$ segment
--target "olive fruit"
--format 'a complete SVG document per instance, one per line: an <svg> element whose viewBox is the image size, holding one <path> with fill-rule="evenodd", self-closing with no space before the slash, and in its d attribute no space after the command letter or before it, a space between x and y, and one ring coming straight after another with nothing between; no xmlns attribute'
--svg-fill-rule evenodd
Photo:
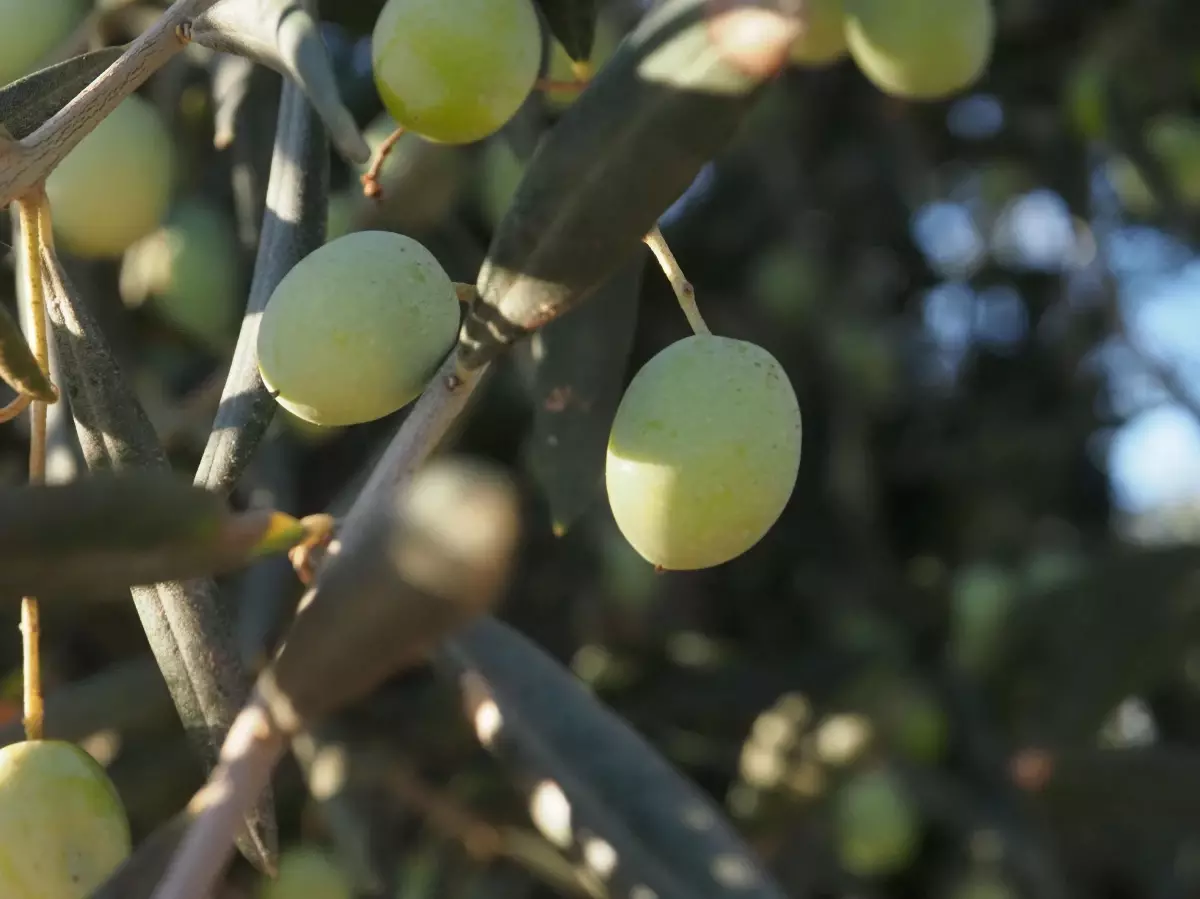
<svg viewBox="0 0 1200 899"><path fill-rule="evenodd" d="M542 47L540 24L531 0L388 0L377 19L372 38L372 61L377 88L387 110L402 127L436 142L459 144L475 142L495 132L513 116L534 88L541 59Z"/></svg>
<svg viewBox="0 0 1200 899"><path fill-rule="evenodd" d="M175 154L171 134L153 104L137 95L128 96L67 155L45 182L51 207L55 232L64 249L82 258L115 258L158 227L168 212L175 166Z"/></svg>
<svg viewBox="0 0 1200 899"><path fill-rule="evenodd" d="M822 67L832 64L848 54L844 31L843 0L805 0L802 7L802 31L792 43L789 56L794 64L811 67Z"/></svg>
<svg viewBox="0 0 1200 899"><path fill-rule="evenodd" d="M40 740L12 744L0 749L0 894L6 899L83 899L108 878L132 851L129 823L119 795L102 767L79 747L67 742Z"/></svg>
<svg viewBox="0 0 1200 899"><path fill-rule="evenodd" d="M942 99L966 89L981 77L991 59L995 28L992 0L843 0L845 12L845 35L851 55L862 72L883 91L897 97L918 100Z"/></svg>
<svg viewBox="0 0 1200 899"><path fill-rule="evenodd" d="M857 774L839 788L833 798L834 829L839 860L845 869L856 876L867 877L887 876L905 869L913 860L918 850L921 834L921 824L916 804L900 780L887 768L874 768Z"/></svg>
<svg viewBox="0 0 1200 899"><path fill-rule="evenodd" d="M120 273L120 291L126 305L137 306L149 300L152 309L181 331L211 347L219 347L228 341L240 304L237 250L229 224L217 209L198 201L181 203L172 213L164 225L132 246L125 254Z"/></svg>
<svg viewBox="0 0 1200 899"><path fill-rule="evenodd" d="M0 87L34 71L47 55L68 36L82 16L83 8L76 0L0 0Z"/></svg>
<svg viewBox="0 0 1200 899"><path fill-rule="evenodd" d="M792 386L778 361L764 349L746 341L704 334L688 337L667 347L649 361L634 377L621 401L611 431L606 464L606 487L613 515L623 535L645 559L665 570L688 570L714 566L741 555L760 540L780 516L795 486L801 451L801 413Z"/></svg>
<svg viewBox="0 0 1200 899"><path fill-rule="evenodd" d="M347 875L332 856L319 847L308 845L299 845L289 849L280 855L277 876L272 880L265 881L259 893L259 899L353 899L354 893L353 887Z"/></svg>
<svg viewBox="0 0 1200 899"><path fill-rule="evenodd" d="M459 306L453 283L432 254L416 240L391 232L361 230L324 244L293 267L277 286L262 315L257 345L259 368L264 382L282 407L303 420L322 426L351 425L381 418L405 406L419 394L455 341L459 322Z"/></svg>

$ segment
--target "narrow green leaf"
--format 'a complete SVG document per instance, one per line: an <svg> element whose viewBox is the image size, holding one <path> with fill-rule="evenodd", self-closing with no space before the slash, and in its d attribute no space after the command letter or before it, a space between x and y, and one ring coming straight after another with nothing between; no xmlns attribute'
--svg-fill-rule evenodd
<svg viewBox="0 0 1200 899"><path fill-rule="evenodd" d="M287 81L284 86L277 119L276 139L267 192L267 210L263 221L249 299L218 410L196 477L196 483L218 492L230 492L249 463L273 417L276 406L260 378L257 359L257 341L260 316L276 286L298 261L323 244L327 220L329 169L329 144L308 101L298 87Z"/></svg>
<svg viewBox="0 0 1200 899"><path fill-rule="evenodd" d="M510 344L557 317L594 292L610 276L642 250L641 240L694 180L704 165L721 152L759 95L759 89L782 68L799 25L794 17L760 10L750 41L735 19L746 10L735 3L726 9L707 0L670 0L650 12L541 143L530 162L509 211L495 234L477 283L480 295L466 324L459 360L470 369L484 364Z"/></svg>
<svg viewBox="0 0 1200 899"><path fill-rule="evenodd" d="M0 490L0 557L11 557L13 563L25 565L20 556L29 556L32 564L52 564L52 559L100 549L121 550L192 540L209 540L217 534L228 511L223 500L159 470L116 475L96 475L70 484L16 487Z"/></svg>
<svg viewBox="0 0 1200 899"><path fill-rule="evenodd" d="M589 60L593 47L597 17L596 0L536 0L546 20L552 34L563 46L569 56L577 62L585 62Z"/></svg>
<svg viewBox="0 0 1200 899"><path fill-rule="evenodd" d="M131 588L133 602L183 723L199 755L210 770L215 764L226 732L249 693L251 679L238 654L227 613L217 601L215 583L203 580L171 581ZM43 270L47 280L47 309L63 377L83 455L90 470L168 469L167 459L150 422L116 362L102 330L55 257L43 257ZM248 832L239 837L239 849L257 866L267 871L275 865L277 842L272 798L267 792L255 814L247 818Z"/></svg>
<svg viewBox="0 0 1200 899"><path fill-rule="evenodd" d="M0 123L19 141L30 134L52 117L118 59L125 50L124 46L104 48L84 54L31 74L0 88Z"/></svg>
<svg viewBox="0 0 1200 899"><path fill-rule="evenodd" d="M274 661L260 679L258 690L270 698L285 696L289 716L308 726L368 691L398 670L424 661L440 640L492 606L507 581L517 543L519 526L516 493L508 476L489 465L442 459L423 468L412 481L394 488L394 493L354 535L342 538L339 551L322 568L313 593L304 601Z"/></svg>
<svg viewBox="0 0 1200 899"><path fill-rule="evenodd" d="M4 307L0 306L0 377L18 392L44 402L51 403L56 401L57 393L46 374L38 364L18 323Z"/></svg>
<svg viewBox="0 0 1200 899"><path fill-rule="evenodd" d="M628 264L600 288L592 300L543 328L513 351L524 376L535 411L533 425L525 447L527 465L548 500L554 531L562 535L592 501L602 485L608 437L624 388L626 372L636 327L644 260L639 259Z"/></svg>
<svg viewBox="0 0 1200 899"><path fill-rule="evenodd" d="M563 823L545 834L563 850L582 851L596 838L608 844L616 863L604 881L611 895L656 895L663 898L690 897L697 899L782 899L783 892L772 882L716 806L666 762L657 752L552 658L507 625L487 617L470 626L446 645L440 660L462 685L467 708L485 745L509 761L526 787L541 792L539 806L566 801L570 815L549 815L550 823Z"/></svg>

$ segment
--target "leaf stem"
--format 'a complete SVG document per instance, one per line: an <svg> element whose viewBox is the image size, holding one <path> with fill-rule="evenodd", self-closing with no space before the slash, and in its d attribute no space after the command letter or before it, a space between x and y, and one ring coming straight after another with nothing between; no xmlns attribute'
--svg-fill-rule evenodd
<svg viewBox="0 0 1200 899"><path fill-rule="evenodd" d="M40 186L18 200L17 206L29 318L34 355L38 367L49 377L49 353L41 256L43 222L47 220L45 194ZM41 740L44 732L44 700L41 681L40 646L40 621L38 601L35 597L25 596L21 603L21 624L23 659L23 721L27 740ZM41 484L45 481L46 449L47 403L35 400L30 407L31 419L29 477L30 484Z"/></svg>
<svg viewBox="0 0 1200 899"><path fill-rule="evenodd" d="M694 288L685 276L674 255L670 249L659 227L653 229L643 240L655 257L667 277L692 330L699 335L712 334L696 305Z"/></svg>

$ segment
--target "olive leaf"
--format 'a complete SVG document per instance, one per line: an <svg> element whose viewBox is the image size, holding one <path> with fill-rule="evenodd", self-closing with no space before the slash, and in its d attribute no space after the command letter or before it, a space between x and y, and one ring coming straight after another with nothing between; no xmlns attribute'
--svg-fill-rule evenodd
<svg viewBox="0 0 1200 899"><path fill-rule="evenodd" d="M247 57L280 73L299 85L324 122L335 145L343 156L352 163L366 163L370 157L370 151L352 115L343 103L329 56L312 15L301 0L222 0L195 19L192 29L192 41L215 50Z"/></svg>
<svg viewBox="0 0 1200 899"><path fill-rule="evenodd" d="M440 640L492 606L507 582L518 543L519 521L516 491L508 475L486 464L451 458L428 465L411 482L393 487L391 501L377 505L370 519L323 565L313 591L303 602L279 652L259 680L258 689L270 699L284 698L289 717L310 725L366 692L396 671L424 661Z"/></svg>
<svg viewBox="0 0 1200 899"><path fill-rule="evenodd" d="M478 368L511 344L588 297L603 281L642 250L642 240L666 209L691 185L703 166L723 149L757 99L761 87L782 67L799 24L793 16L763 8L752 41L738 40L738 4L723 12L708 0L669 0L648 14L544 139L531 159L508 212L495 234L477 283L479 296L465 325L459 359L466 368Z"/></svg>
<svg viewBox="0 0 1200 899"><path fill-rule="evenodd" d="M0 122L15 139L24 139L57 113L119 58L126 48L118 46L105 48L87 53L35 72L0 88Z"/></svg>
<svg viewBox="0 0 1200 899"><path fill-rule="evenodd" d="M644 259L633 260L599 288L592 300L539 330L532 338L514 349L516 363L523 374L534 409L533 424L525 445L526 462L547 499L555 533L562 534L589 505L602 485L608 435L623 393L626 371L636 328Z"/></svg>
<svg viewBox="0 0 1200 899"><path fill-rule="evenodd" d="M199 755L210 769L215 763L225 734L250 690L250 676L241 663L226 612L216 600L216 585L207 580L165 581L131 588L134 605L184 725ZM67 394L86 463L92 471L137 469L168 470L166 456L149 420L120 369L100 327L53 253L43 252L43 269L47 290L46 303ZM277 852L276 828L270 794L265 792L258 810L247 818L249 831L238 838L241 850L258 868L273 869Z"/></svg>
<svg viewBox="0 0 1200 899"><path fill-rule="evenodd" d="M593 47L597 15L596 0L535 0L541 10L552 34L562 45L571 59L580 62L588 61Z"/></svg>
<svg viewBox="0 0 1200 899"><path fill-rule="evenodd" d="M57 400L57 392L35 358L18 323L4 307L0 306L0 378L20 393L43 402L51 403Z"/></svg>
<svg viewBox="0 0 1200 899"><path fill-rule="evenodd" d="M560 848L580 851L587 857L592 846L604 846L613 863L603 876L608 894L755 899L782 899L783 894L756 862L717 807L667 763L645 741L545 652L503 623L485 617L448 642L439 659L439 667L459 680L468 712L484 745L510 762L539 806L563 806L566 814L549 816L558 827L543 833Z"/></svg>
<svg viewBox="0 0 1200 899"><path fill-rule="evenodd" d="M366 693L393 672L424 661L444 636L494 604L507 584L519 542L519 513L516 489L508 475L485 463L443 460L423 469L411 482L395 486L371 510L358 530L340 540L341 548L321 567L316 583L301 606L282 648L258 679L253 697L223 751L223 760L209 785L185 810L184 817L223 805L231 811L250 807L279 756L285 738L297 738L326 715ZM141 896L148 876L155 876L170 864L157 895L209 896L228 856L228 827L224 815L205 838L193 838L173 860L163 857L178 844L180 822L167 826L125 862L93 896ZM231 772L252 766L260 773L247 781Z"/></svg>
<svg viewBox="0 0 1200 899"><path fill-rule="evenodd" d="M288 81L284 86L277 119L276 138L267 191L267 204L247 307L212 430L196 475L196 482L214 491L229 492L243 473L273 417L276 404L266 390L258 370L257 343L260 316L276 286L298 261L323 244L327 220L329 169L329 144L310 105L298 87Z"/></svg>
<svg viewBox="0 0 1200 899"><path fill-rule="evenodd" d="M267 551L284 551L304 537L304 529L297 520L271 512L231 513L221 498L180 480L169 473L151 471L117 477L94 476L64 485L39 485L0 490L0 594L19 596L87 589L118 589L172 578L195 577L228 571L243 565Z"/></svg>

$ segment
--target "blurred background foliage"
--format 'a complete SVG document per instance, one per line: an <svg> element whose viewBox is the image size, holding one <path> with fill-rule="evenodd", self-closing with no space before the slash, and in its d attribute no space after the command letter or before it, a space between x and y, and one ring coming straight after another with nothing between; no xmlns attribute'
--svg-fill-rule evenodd
<svg viewBox="0 0 1200 899"><path fill-rule="evenodd" d="M1183 897L1200 895L1200 610L1200 281L1200 6L1190 0L995 0L999 34L990 72L967 96L917 105L886 98L847 61L823 70L790 69L772 85L737 140L662 221L713 331L762 343L788 368L806 417L800 481L783 519L753 551L715 570L658 576L622 541L598 492L560 537L538 464L540 432L520 352L503 362L456 441L523 471L534 524L503 616L551 650L724 807L795 897ZM282 769L277 787L285 845L327 850L360 894L414 899L588 894L473 738L446 691L420 672L397 679L326 727L308 755L309 775L336 768L341 790L309 793L296 763ZM221 119L220 59L193 46L143 90L169 122L180 155L174 201L163 228L115 262L67 261L180 470L194 471L213 417L254 259L280 78L259 67L233 123ZM127 595L48 597L43 623L50 734L79 739L113 772L140 837L184 803L201 781ZM520 175L522 149L571 102L569 89L536 96L500 137L462 148L403 138L384 170L381 201L361 197L359 174L335 156L329 236L372 227L402 231L429 245L455 280L471 281ZM346 430L318 431L281 413L234 502L305 513L344 506L401 416ZM606 361L628 375L687 327L664 278L648 260L594 327L615 348L562 390L597 391ZM374 147L391 131L369 75L369 35L380 1L320 3L344 96ZM283 563L267 562L228 583L246 658L257 659L300 589ZM162 7L108 1L82 23L70 51L128 40ZM6 742L19 739L20 648L15 601L4 604L12 624L0 645ZM49 479L68 480L81 470L70 421L52 406ZM597 64L643 11L633 0L602 2ZM0 477L24 482L25 420L0 430ZM226 890L231 898L257 889L248 870L236 869ZM214 146L215 120L243 138L226 150ZM551 46L549 76L569 77L566 54ZM619 333L640 282L635 333ZM0 299L16 307L9 276Z"/></svg>

